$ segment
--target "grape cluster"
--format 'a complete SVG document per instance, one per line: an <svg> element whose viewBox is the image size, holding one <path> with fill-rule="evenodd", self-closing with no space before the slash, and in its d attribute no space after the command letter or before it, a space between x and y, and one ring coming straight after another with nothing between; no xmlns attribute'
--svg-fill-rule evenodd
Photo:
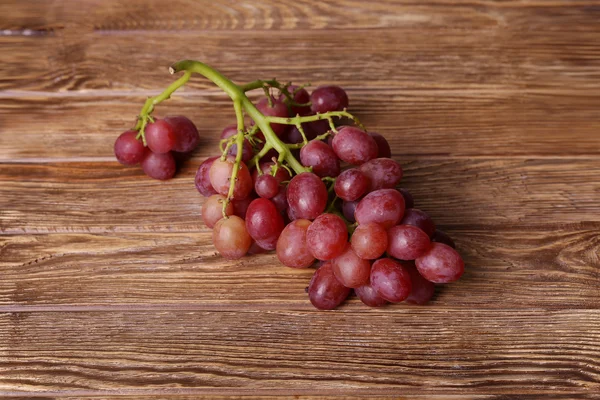
<svg viewBox="0 0 600 400"><path fill-rule="evenodd" d="M198 145L200 141L198 130L191 120L184 116L168 116L163 119L155 119L147 124L143 131L145 135L134 129L122 133L116 140L114 146L114 152L117 159L121 164L130 166L140 164L145 174L154 179L165 180L172 178L176 173L176 161L186 159L189 155Z"/></svg>
<svg viewBox="0 0 600 400"><path fill-rule="evenodd" d="M307 172L295 173L278 160L277 152L271 151L261 155L263 140L250 140L261 133L245 138L240 150L235 142L228 140L237 134L236 124L226 127L221 134L222 144L229 143L222 156L210 157L199 166L195 180L198 191L207 198L202 207L202 217L206 225L213 229L213 243L218 252L227 259L237 259L247 255L275 250L282 264L294 268L318 267L307 289L310 301L317 309L333 309L342 303L353 290L365 305L375 307L404 301L423 305L433 296L435 283L447 283L457 280L463 272L464 264L451 239L444 233L436 228L431 218L424 212L414 207L411 193L398 186L402 177L402 167L391 156L390 146L384 136L350 125L332 126L326 121L320 120L302 124L302 133L295 125L271 124L274 133L287 145L300 144L297 155ZM255 106L263 115L287 118L344 110L348 107L348 97L342 88L335 86L321 86L310 94L303 88L289 86L290 96L271 96L260 100ZM237 152L242 151L241 160L236 170ZM235 170L234 185L230 183Z"/></svg>

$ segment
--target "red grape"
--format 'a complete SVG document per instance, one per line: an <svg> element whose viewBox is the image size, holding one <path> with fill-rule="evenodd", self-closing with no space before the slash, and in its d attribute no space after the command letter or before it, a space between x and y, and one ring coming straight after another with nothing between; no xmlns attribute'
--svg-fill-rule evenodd
<svg viewBox="0 0 600 400"><path fill-rule="evenodd" d="M375 140L365 132L353 126L342 126L334 137L332 142L332 146L335 153L340 159L350 164L359 165L364 163L377 157L378 152Z"/></svg>
<svg viewBox="0 0 600 400"><path fill-rule="evenodd" d="M217 192L223 195L228 195L231 177L234 167L234 158L230 156L226 160L216 159L210 168L209 173L210 183ZM253 186L253 182L247 167L242 161L238 171L233 193L233 199L237 200L242 199L248 196L252 190Z"/></svg>
<svg viewBox="0 0 600 400"><path fill-rule="evenodd" d="M284 186L280 186L278 192L275 196L270 199L273 202L277 209L280 213L284 213L288 208L288 204L286 194L286 187Z"/></svg>
<svg viewBox="0 0 600 400"><path fill-rule="evenodd" d="M269 251L261 247L260 246L257 242L253 242L250 247L247 253L249 255L262 254L267 252Z"/></svg>
<svg viewBox="0 0 600 400"><path fill-rule="evenodd" d="M257 194L262 198L269 199L277 195L279 191L280 186L276 178L271 175L264 174L257 177L255 183L254 187Z"/></svg>
<svg viewBox="0 0 600 400"><path fill-rule="evenodd" d="M248 140L244 138L242 149L242 162L246 163L251 160L254 155L254 152L252 146ZM221 135L221 139L226 139L237 134L237 124L233 124L228 126L222 131ZM235 158L237 154L237 143L234 143L229 149L227 154Z"/></svg>
<svg viewBox="0 0 600 400"><path fill-rule="evenodd" d="M249 206L246 213L246 228L251 237L262 247L268 250L275 250L276 241L284 227L284 222L282 217L273 203L266 199L260 198L254 200Z"/></svg>
<svg viewBox="0 0 600 400"><path fill-rule="evenodd" d="M145 148L141 140L136 139L138 132L133 130L129 130L121 134L116 140L114 144L114 152L117 159L122 165L135 165L143 160L145 153Z"/></svg>
<svg viewBox="0 0 600 400"><path fill-rule="evenodd" d="M386 305L388 301L379 296L369 283L364 285L356 288L354 290L357 295L362 302L366 305L372 307L380 307Z"/></svg>
<svg viewBox="0 0 600 400"><path fill-rule="evenodd" d="M347 227L342 219L338 216L334 214L322 214L314 220L307 232L307 243L310 250L314 257L321 260L330 260L342 254L346 248L348 237Z"/></svg>
<svg viewBox="0 0 600 400"><path fill-rule="evenodd" d="M286 226L281 233L277 242L276 249L276 253L279 260L286 266L296 268L305 268L310 266L314 263L315 259L309 250L306 241L306 233L311 223L308 219L297 219Z"/></svg>
<svg viewBox="0 0 600 400"><path fill-rule="evenodd" d="M401 219L404 213L404 200L401 194L396 189L380 189L366 195L358 204L355 211L355 219L360 224L365 224L371 222L375 222L380 224L385 228L389 228L397 224Z"/></svg>
<svg viewBox="0 0 600 400"><path fill-rule="evenodd" d="M256 197L252 192L249 196L243 199L237 200L232 200L231 203L233 204L234 212L232 213L243 219L247 218L246 217L247 210L250 204Z"/></svg>
<svg viewBox="0 0 600 400"><path fill-rule="evenodd" d="M411 289L411 284L410 275L403 265L398 262L388 258L382 258L374 262L372 266L370 278L371 285L378 295L384 299L393 303L397 303L403 301L410 295Z"/></svg>
<svg viewBox="0 0 600 400"><path fill-rule="evenodd" d="M435 230L435 225L432 219L423 211L418 209L412 208L407 208L402 219L400 223L403 224L416 226L422 230L430 237L432 236Z"/></svg>
<svg viewBox="0 0 600 400"><path fill-rule="evenodd" d="M176 164L172 154L170 152L158 154L146 149L146 153L145 156L141 162L141 167L145 174L152 178L160 180L166 180L171 178L175 175L176 169Z"/></svg>
<svg viewBox="0 0 600 400"><path fill-rule="evenodd" d="M405 205L406 209L409 209L414 207L414 200L412 195L408 190L403 188L399 188L398 190L403 196L405 201Z"/></svg>
<svg viewBox="0 0 600 400"><path fill-rule="evenodd" d="M280 166L277 170L276 174L274 176L278 184L280 184L285 181L289 181L291 177L288 171L284 168ZM263 174L267 174L272 175L272 169L275 163L271 161L267 162L263 162L259 164L259 166ZM257 182L256 181L259 175L257 169L255 168L252 173L253 182Z"/></svg>
<svg viewBox="0 0 600 400"><path fill-rule="evenodd" d="M288 117L288 110L286 105L282 101L278 100L272 98L272 102L273 106L270 106L267 98L263 98L256 104L256 108L265 116L281 117L286 118ZM289 125L272 123L271 127L273 131L277 136L281 136L287 129Z"/></svg>
<svg viewBox="0 0 600 400"><path fill-rule="evenodd" d="M385 229L380 225L376 223L368 223L364 224L358 225L351 237L351 245L358 256L364 259L376 259L383 255L388 246L388 235Z"/></svg>
<svg viewBox="0 0 600 400"><path fill-rule="evenodd" d="M294 85L290 85L287 89L292 96L293 102L297 104L307 104L310 100L310 96L307 90ZM310 106L290 105L290 116L293 117L297 115L304 116L308 115L312 112ZM286 97L282 94L279 98L280 101L287 101Z"/></svg>
<svg viewBox="0 0 600 400"><path fill-rule="evenodd" d="M313 121L305 124L312 133L313 133L314 137L321 135L329 131L330 131L331 128L329 123L327 119L323 119L321 120ZM308 138L308 131L304 131L307 135Z"/></svg>
<svg viewBox="0 0 600 400"><path fill-rule="evenodd" d="M372 191L387 188L395 188L402 178L402 169L399 163L394 160L387 158L377 158L364 163L359 167L360 171L366 175L369 179L370 183L368 191Z"/></svg>
<svg viewBox="0 0 600 400"><path fill-rule="evenodd" d="M302 143L304 139L301 133L296 126L292 126L287 132L284 138L282 138L284 142L293 144ZM303 123L302 126L306 137L309 141L315 138L317 135L311 127L310 123Z"/></svg>
<svg viewBox="0 0 600 400"><path fill-rule="evenodd" d="M219 156L215 156L209 158L202 162L197 171L195 178L195 185L197 189L203 196L207 197L217 193L212 186L210 182L209 172L211 167L213 163Z"/></svg>
<svg viewBox="0 0 600 400"><path fill-rule="evenodd" d="M295 217L312 220L322 214L327 204L328 196L327 188L318 176L312 173L307 172L296 175L292 178L288 185L287 192L287 197L289 208Z"/></svg>
<svg viewBox="0 0 600 400"><path fill-rule="evenodd" d="M213 228L217 221L223 218L223 214L222 211L223 207L223 203L226 199L226 197L222 195L218 194L214 194L207 199L204 203L202 207L202 217L204 222L209 228ZM226 214L229 216L234 214L234 206L230 202L226 208Z"/></svg>
<svg viewBox="0 0 600 400"><path fill-rule="evenodd" d="M333 151L328 145L321 141L313 140L303 147L300 151L300 159L302 164L307 167L313 167L313 173L320 177L335 177L339 175L340 171L340 164L339 160Z"/></svg>
<svg viewBox="0 0 600 400"><path fill-rule="evenodd" d="M357 201L343 201L342 206L342 212L344 216L345 219L351 223L353 223L356 221L354 216L356 208L360 200L355 200Z"/></svg>
<svg viewBox="0 0 600 400"><path fill-rule="evenodd" d="M252 240L246 229L246 225L242 219L234 215L226 218L221 219L215 224L212 235L213 243L218 252L226 259L238 259L244 256L248 251L252 243Z"/></svg>
<svg viewBox="0 0 600 400"><path fill-rule="evenodd" d="M346 201L353 201L358 199L367 192L367 190L370 184L369 178L358 169L357 168L354 168L343 171L338 177L334 185L334 189L337 196Z"/></svg>
<svg viewBox="0 0 600 400"><path fill-rule="evenodd" d="M422 255L429 249L431 243L428 235L417 227L410 225L399 225L391 227L388 231L388 246L387 251L389 255L395 258L403 260L413 260Z"/></svg>
<svg viewBox="0 0 600 400"><path fill-rule="evenodd" d="M148 146L152 152L159 154L166 153L174 149L176 142L176 135L171 125L167 121L156 119L154 123L147 124L145 128L145 138Z"/></svg>
<svg viewBox="0 0 600 400"><path fill-rule="evenodd" d="M371 263L367 260L360 258L354 251L351 246L347 245L346 250L340 255L332 260L332 267L334 274L340 283L347 287L354 288L359 287L367 283L369 279L371 267Z"/></svg>
<svg viewBox="0 0 600 400"><path fill-rule="evenodd" d="M375 132L368 132L369 135L374 139L377 144L378 148L378 153L377 157L380 158L391 158L391 149L389 144L386 138L380 134Z"/></svg>
<svg viewBox="0 0 600 400"><path fill-rule="evenodd" d="M335 308L339 305L349 296L351 289L344 286L336 279L333 273L331 263L326 263L316 270L312 278L308 287L308 293L310 302L318 309L323 310L330 310Z"/></svg>
<svg viewBox="0 0 600 400"><path fill-rule="evenodd" d="M435 283L447 283L455 281L464 273L464 262L458 252L446 244L434 242L426 253L415 260L415 264L420 274L426 279Z"/></svg>
<svg viewBox="0 0 600 400"><path fill-rule="evenodd" d="M332 85L322 86L315 89L310 95L311 105L311 110L315 113L325 113L331 111L341 111L348 107L349 103L347 94L341 87Z"/></svg>
<svg viewBox="0 0 600 400"><path fill-rule="evenodd" d="M435 285L420 275L413 262L404 262L403 264L405 268L409 273L411 280L411 284L412 288L411 293L405 301L408 303L422 305L428 302L433 297L435 290Z"/></svg>
<svg viewBox="0 0 600 400"><path fill-rule="evenodd" d="M185 116L168 116L163 119L171 126L176 138L173 150L177 152L188 153L194 150L198 145L200 141L199 133L193 122Z"/></svg>
<svg viewBox="0 0 600 400"><path fill-rule="evenodd" d="M431 242L436 242L443 243L453 248L457 248L454 242L450 236L448 236L445 232L438 229L436 229L433 234L431 238Z"/></svg>

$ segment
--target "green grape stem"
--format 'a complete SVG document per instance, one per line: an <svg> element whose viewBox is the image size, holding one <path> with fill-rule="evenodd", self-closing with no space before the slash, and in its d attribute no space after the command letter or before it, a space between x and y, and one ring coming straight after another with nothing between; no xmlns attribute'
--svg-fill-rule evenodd
<svg viewBox="0 0 600 400"><path fill-rule="evenodd" d="M332 131L336 132L333 118L349 118L359 127L364 128L357 118L345 110L330 112L308 116L297 116L288 118L267 116L263 115L249 99L245 93L257 89L261 89L268 93L270 88L278 89L286 98L288 106L292 105L307 106L294 103L292 94L288 90L289 84L282 84L276 80L258 80L239 86L213 68L201 62L189 60L184 60L175 63L168 69L171 74L183 71L184 75L171 84L165 91L156 96L148 98L140 112L135 128L138 132L137 139L141 138L145 146L145 128L148 122L152 122L152 114L156 105L170 98L173 93L186 84L194 73L199 74L210 80L220 88L232 99L237 123L237 133L234 140L228 140L223 156L226 157L227 152L234 143L237 145L237 152L230 180L230 185L227 198L223 203L223 214L226 219L225 211L233 196L242 158L244 139L248 139L252 143L256 141L255 135L260 130L265 138L264 146L259 153L255 155L248 165L258 165L259 160L271 149L275 149L279 155L272 171L273 176L279 167L292 170L297 174L313 171L311 167L304 167L294 156L290 150L300 148L308 143L301 124L322 120L328 120ZM295 144L287 144L281 141L273 131L271 127L272 123L295 125L303 135L303 143ZM245 115L249 116L255 123L249 132L245 132L244 119ZM323 140L331 133L328 132L312 140Z"/></svg>

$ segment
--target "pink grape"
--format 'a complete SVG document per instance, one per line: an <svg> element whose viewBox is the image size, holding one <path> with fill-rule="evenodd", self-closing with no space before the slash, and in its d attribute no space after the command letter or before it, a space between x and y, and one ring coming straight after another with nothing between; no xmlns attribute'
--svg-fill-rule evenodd
<svg viewBox="0 0 600 400"><path fill-rule="evenodd" d="M317 175L308 172L304 172L293 177L288 185L287 192L287 197L289 208L297 219L298 218L313 220L323 213L327 204L328 196L327 189L325 185Z"/></svg>
<svg viewBox="0 0 600 400"><path fill-rule="evenodd" d="M256 192L260 197L264 198L269 199L277 195L279 191L280 186L276 178L271 175L264 174L257 177L254 187Z"/></svg>
<svg viewBox="0 0 600 400"><path fill-rule="evenodd" d="M202 207L202 217L204 222L209 228L213 228L218 220L223 218L222 210L223 206L223 202L227 199L225 196L218 194L214 194L207 199L204 203ZM234 214L234 206L230 202L226 208L226 214L229 216Z"/></svg>
<svg viewBox="0 0 600 400"><path fill-rule="evenodd" d="M288 117L288 110L286 105L282 101L278 100L272 98L273 107L270 106L267 98L263 98L256 104L256 108L265 116L281 117L286 118ZM287 129L289 125L272 123L271 127L273 131L277 136L281 136Z"/></svg>
<svg viewBox="0 0 600 400"><path fill-rule="evenodd" d="M388 254L395 258L402 260L413 260L422 255L429 249L431 243L428 235L417 227L410 225L398 225L391 227L388 231L388 246L387 250Z"/></svg>
<svg viewBox="0 0 600 400"><path fill-rule="evenodd" d="M160 180L166 180L171 178L175 175L176 169L176 164L172 154L170 152L159 154L153 152L146 148L146 152L145 156L141 162L141 167L145 174L152 178Z"/></svg>
<svg viewBox="0 0 600 400"><path fill-rule="evenodd" d="M277 256L281 263L289 267L298 268L306 268L310 266L314 263L315 259L308 247L306 241L306 233L311 223L308 219L298 219L293 221L284 228L277 242L276 249Z"/></svg>
<svg viewBox="0 0 600 400"><path fill-rule="evenodd" d="M412 286L411 285L410 275L404 266L398 262L388 258L382 258L374 262L371 269L370 281L372 287L381 298L393 303L397 303L406 299L410 294Z"/></svg>
<svg viewBox="0 0 600 400"><path fill-rule="evenodd" d="M433 221L428 214L421 210L413 208L407 208L402 219L400 223L403 224L416 226L422 230L430 237L432 236L435 230L435 225Z"/></svg>
<svg viewBox="0 0 600 400"><path fill-rule="evenodd" d="M234 167L234 158L230 156L226 160L216 159L210 168L209 173L210 182L213 187L219 194L228 195L231 177ZM253 188L253 182L247 167L243 162L241 162L233 192L233 199L236 200L243 199L249 195Z"/></svg>
<svg viewBox="0 0 600 400"><path fill-rule="evenodd" d="M336 155L331 148L323 142L314 140L305 145L300 151L300 159L302 164L307 167L313 167L313 173L320 177L337 177L340 173L340 162Z"/></svg>
<svg viewBox="0 0 600 400"><path fill-rule="evenodd" d="M355 219L360 224L365 224L371 222L379 223L385 228L389 228L395 225L401 220L404 213L404 199L400 193L394 189L380 189L366 195L358 204L355 211Z"/></svg>
<svg viewBox="0 0 600 400"><path fill-rule="evenodd" d="M420 274L426 279L435 283L447 283L455 281L464 273L464 262L458 252L454 249L446 244L434 242L426 253L415 260L415 264Z"/></svg>
<svg viewBox="0 0 600 400"><path fill-rule="evenodd" d="M376 158L378 153L377 145L374 139L365 132L353 126L344 126L339 129L332 142L332 146L335 153L340 159L350 164L359 165Z"/></svg>
<svg viewBox="0 0 600 400"><path fill-rule="evenodd" d="M216 156L209 158L202 162L197 171L195 178L195 185L197 189L203 196L208 197L214 194L217 194L217 191L211 186L209 172L213 162L220 157Z"/></svg>
<svg viewBox="0 0 600 400"><path fill-rule="evenodd" d="M174 149L177 140L176 135L168 121L156 119L154 123L148 123L145 128L145 136L146 142L150 150L155 153L160 154L166 153Z"/></svg>
<svg viewBox="0 0 600 400"><path fill-rule="evenodd" d="M379 224L371 222L373 223L360 224L355 230L351 238L351 245L358 256L364 259L374 259L378 258L384 254L388 246L388 235L385 229Z"/></svg>
<svg viewBox="0 0 600 400"><path fill-rule="evenodd" d="M282 217L273 203L267 199L259 198L253 201L249 206L246 213L246 228L251 237L262 247L268 250L274 250L277 239L284 228L284 222Z"/></svg>
<svg viewBox="0 0 600 400"><path fill-rule="evenodd" d="M435 285L420 275L413 261L402 263L410 275L412 288L411 293L405 301L406 303L422 305L427 303L433 296L435 292Z"/></svg>
<svg viewBox="0 0 600 400"><path fill-rule="evenodd" d="M433 234L431 238L431 242L436 242L443 243L453 248L457 248L452 238L443 231L436 229Z"/></svg>
<svg viewBox="0 0 600 400"><path fill-rule="evenodd" d="M369 261L361 258L355 253L351 246L348 245L343 253L332 260L332 267L334 274L340 283L347 287L356 288L366 284L369 280L371 265Z"/></svg>
<svg viewBox="0 0 600 400"><path fill-rule="evenodd" d="M387 158L376 158L361 165L359 168L364 175L368 177L370 184L368 190L371 191L387 188L395 188L402 178L403 173L400 164L394 160Z"/></svg>
<svg viewBox="0 0 600 400"><path fill-rule="evenodd" d="M349 103L347 94L341 87L332 85L322 86L315 89L310 95L311 105L311 110L315 113L325 113L331 111L341 111L348 107Z"/></svg>
<svg viewBox="0 0 600 400"><path fill-rule="evenodd" d="M233 214L226 219L221 219L215 224L212 236L213 244L219 253L226 259L238 259L244 256L248 251L252 243L252 239L246 229L245 221Z"/></svg>
<svg viewBox="0 0 600 400"><path fill-rule="evenodd" d="M388 304L388 301L379 296L369 283L354 289L355 292L361 301L366 305L370 307L380 307Z"/></svg>
<svg viewBox="0 0 600 400"><path fill-rule="evenodd" d="M343 220L338 216L334 214L329 214L325 213L317 217L309 227L307 233L307 244L314 257L320 260L330 260L339 256L345 251L348 238L348 233L347 228Z"/></svg>
<svg viewBox="0 0 600 400"><path fill-rule="evenodd" d="M380 134L375 132L368 132L369 135L374 139L377 144L378 148L378 153L377 157L380 158L391 158L391 149L389 144L386 138Z"/></svg>
<svg viewBox="0 0 600 400"><path fill-rule="evenodd" d="M406 209L409 209L414 207L414 200L412 195L408 190L403 188L399 188L398 191L402 194L405 201L405 205Z"/></svg>
<svg viewBox="0 0 600 400"><path fill-rule="evenodd" d="M339 306L349 295L352 290L344 286L336 279L333 273L331 263L326 263L316 270L312 278L308 287L308 293L310 302L318 309L323 310L330 310Z"/></svg>
<svg viewBox="0 0 600 400"><path fill-rule="evenodd" d="M337 196L346 201L353 201L358 199L367 192L370 185L370 179L357 168L353 168L344 171L338 176L334 185L334 189Z"/></svg>
<svg viewBox="0 0 600 400"><path fill-rule="evenodd" d="M191 120L184 116L168 116L163 119L171 126L176 138L173 150L177 152L186 153L192 152L198 145L200 141L200 135L195 125Z"/></svg>
<svg viewBox="0 0 600 400"><path fill-rule="evenodd" d="M129 130L121 134L116 140L114 144L114 152L117 159L122 165L135 165L141 162L145 154L145 148L141 140L136 139L138 132L133 130Z"/></svg>

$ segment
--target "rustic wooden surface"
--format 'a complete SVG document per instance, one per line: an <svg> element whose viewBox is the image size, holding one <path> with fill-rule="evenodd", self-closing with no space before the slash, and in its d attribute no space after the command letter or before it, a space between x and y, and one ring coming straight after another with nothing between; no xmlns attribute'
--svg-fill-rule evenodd
<svg viewBox="0 0 600 400"><path fill-rule="evenodd" d="M0 3L0 393L1 397L171 399L349 398L354 394L373 398L472 399L600 398L600 382L600 4L596 1L436 1L427 2L335 0L202 1L26 1L8 0ZM415 194L416 202L455 238L468 267L461 281L441 288L429 306L397 305L373 311L353 299L335 313L314 311L303 292L312 272L286 269L270 254L228 263L216 256L200 214L202 200L192 184L198 162L214 152L218 132L234 118L229 101L207 82L197 78L158 112L187 114L198 124L204 144L173 181L159 182L148 179L138 169L119 166L111 155L114 138L130 124L145 98L170 84L167 66L182 57L203 60L240 82L273 77L301 82L341 84L349 90L352 110L372 129L385 134L406 171L405 186Z"/></svg>

